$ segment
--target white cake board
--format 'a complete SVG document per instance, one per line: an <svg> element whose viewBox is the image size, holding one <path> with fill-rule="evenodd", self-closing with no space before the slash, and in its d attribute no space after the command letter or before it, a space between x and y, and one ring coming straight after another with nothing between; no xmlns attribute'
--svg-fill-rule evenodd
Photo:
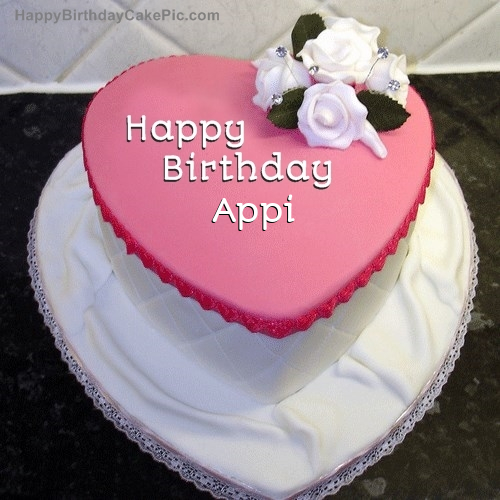
<svg viewBox="0 0 500 500"><path fill-rule="evenodd" d="M80 145L68 153L55 170L44 189L29 234L29 267L36 299L66 363L102 413L139 446L187 480L221 498L321 498L336 491L392 450L432 406L454 366L465 336L475 290L478 259L473 228L463 196L450 168L438 154L425 204L420 210L410 242L410 249L396 287L377 317L363 332L348 352L308 386L277 404L263 405L214 378L173 346L166 335L155 330L133 307L113 274L103 247L97 214L87 182Z"/></svg>

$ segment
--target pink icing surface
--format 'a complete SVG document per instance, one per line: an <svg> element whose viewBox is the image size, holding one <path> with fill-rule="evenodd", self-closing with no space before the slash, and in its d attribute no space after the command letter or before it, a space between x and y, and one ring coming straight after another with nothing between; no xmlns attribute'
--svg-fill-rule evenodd
<svg viewBox="0 0 500 500"><path fill-rule="evenodd" d="M85 165L96 203L101 207L105 220L111 222L117 235L125 240L129 252L133 252L165 281L176 286L182 295L194 297L206 309L216 309L227 321L238 321L252 331L259 331L278 338L309 327L316 318L330 316L336 305L349 299L357 287L365 285L373 272L382 268L387 255L395 252L399 239L404 237L424 198L433 162L434 149L432 124L425 105L414 90L410 88L407 109L412 115L401 129L380 134L388 152L387 158L380 160L362 143L354 143L347 151L308 147L299 131L277 128L268 121L264 112L252 103L256 70L249 62L206 56L184 56L158 59L141 64L125 72L97 93L87 111L82 132ZM148 131L156 120L172 121L172 135L177 139L175 120L215 120L222 125L222 136L202 150L201 131L179 151L176 141L154 141ZM220 166L214 172L208 169L209 181L201 181L200 160L219 162L224 155L234 163L227 171L235 176L233 180L223 182ZM313 161L332 161L331 185L324 189L315 189L311 166ZM244 144L238 149L227 149L223 124L244 120ZM261 165L273 159L272 152L281 152L282 181L265 181L260 174ZM182 178L175 182L164 182L164 158L167 154L181 157ZM248 181L249 169L243 168L245 181L236 180L235 151L256 164L257 181ZM286 175L286 167L292 160L306 160L309 181L292 182ZM262 230L262 209L259 203L277 203L283 210L281 219ZM256 220L238 229L238 209L235 203L253 203L259 210ZM140 130L132 130L132 141L127 141L126 115L135 123L146 115L146 141L140 141ZM223 197L237 218L234 224L226 214L211 222ZM197 180L190 182L187 161L192 152ZM290 194L292 222L287 222L287 212L284 206ZM231 133L238 134L234 124Z"/></svg>

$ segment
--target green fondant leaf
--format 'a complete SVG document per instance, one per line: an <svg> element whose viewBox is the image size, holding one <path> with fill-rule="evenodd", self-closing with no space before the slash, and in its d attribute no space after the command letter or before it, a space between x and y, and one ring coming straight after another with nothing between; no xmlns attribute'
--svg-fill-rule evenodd
<svg viewBox="0 0 500 500"><path fill-rule="evenodd" d="M295 59L301 61L302 59L296 56L302 49L307 40L316 38L326 27L322 18L319 14L315 13L313 14L308 14L300 16L293 29L291 34L293 51Z"/></svg>
<svg viewBox="0 0 500 500"><path fill-rule="evenodd" d="M375 129L377 131L387 131L396 129L402 126L410 115L398 102L387 95L367 90L363 90L357 94L358 100L367 108L368 112L367 119Z"/></svg>
<svg viewBox="0 0 500 500"><path fill-rule="evenodd" d="M290 129L297 128L298 120L297 113L303 101L304 97L305 87L299 87L286 91L283 95L283 100L281 104L272 106L267 116L270 121L275 125L281 128L285 128Z"/></svg>

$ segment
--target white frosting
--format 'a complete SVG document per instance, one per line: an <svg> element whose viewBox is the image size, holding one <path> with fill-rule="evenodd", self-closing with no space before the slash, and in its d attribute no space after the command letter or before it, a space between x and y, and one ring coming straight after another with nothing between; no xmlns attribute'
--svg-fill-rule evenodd
<svg viewBox="0 0 500 500"><path fill-rule="evenodd" d="M469 291L474 276L470 221L459 187L439 156L434 169L425 204L419 212L400 277L382 309L346 353L306 387L277 404L257 404L253 398L219 381L171 344L169 337L151 327L129 300L115 276L105 253L97 215L82 164L81 151L77 146L56 168L42 194L33 228L30 271L43 314L72 369L107 416L151 453L201 486L220 492L226 483L234 498L246 498L245 492L276 499L285 498L318 484L319 497L336 489L336 473L361 454L375 460L381 456L365 454L400 422L426 390L456 341L457 329L463 332ZM196 464L204 470L193 473L191 464Z"/></svg>

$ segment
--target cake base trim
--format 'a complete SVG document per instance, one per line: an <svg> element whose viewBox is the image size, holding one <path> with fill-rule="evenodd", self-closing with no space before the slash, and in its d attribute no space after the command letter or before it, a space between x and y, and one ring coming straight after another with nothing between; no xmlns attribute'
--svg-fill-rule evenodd
<svg viewBox="0 0 500 500"><path fill-rule="evenodd" d="M105 268L95 265L103 256L102 248L99 248L99 233L95 214L77 199L89 195L81 180L84 179L83 168L78 165L80 151L76 148L63 160L48 183L49 191L44 194L31 225L29 238L29 267L36 298L46 323L55 337L55 341L70 369L84 387L96 406L132 440L170 468L179 472L184 479L194 482L198 488L209 491L218 498L287 497L300 495L300 498L319 498L336 491L382 457L393 451L438 396L453 367L463 344L477 281L477 249L470 219L464 203L458 208L467 225L467 234L463 234L466 257L462 268L466 274L463 289L457 290L455 303L461 307L450 315L454 318L452 329L449 324L441 330L439 304L434 304L431 319L438 321L435 340L442 339L440 353L433 353L431 370L421 383L409 390L402 382L405 378L403 370L395 380L402 384L393 388L395 398L400 401L396 404L391 399L396 418L384 416L391 423L375 439L366 438L365 446L337 454L338 463L318 463L318 456L304 456L303 468L307 467L312 457L311 467L315 469L308 479L303 474L295 484L287 480L270 482L267 491L262 484L252 485L247 478L221 471L220 464L208 463L205 466L199 465L199 457L193 457L193 448L187 446L181 450L159 434L158 422L144 422L127 407L133 394L119 393L124 387L133 393L136 381L124 384L116 370L118 359L108 359L108 365L103 367L111 377L103 379L92 364L108 352L89 342L88 331L92 325L98 333L106 314L113 314L113 308L101 310L99 316L92 309L97 294L101 300L108 292L117 292L113 278ZM247 399L236 396L233 416L242 412L252 419L278 415L283 429L293 425L294 413L304 404L314 400L315 395L330 391L333 376L338 387L345 381L350 369L356 366L350 362L355 358L359 362L363 358L364 348L371 346L368 333L351 349L351 353L303 390L276 406L259 407ZM60 270L61 241L51 241L52 245L43 244L43 240L54 238L39 228L59 221L63 227L71 224L67 218L76 218L90 224L83 236L93 252L82 252L74 263L76 267L66 269L67 276L55 275L53 265ZM218 409L209 405L201 396L194 400L194 407L186 408L186 402L171 394L170 408L164 408L167 416L179 410L190 411L193 417L192 425L203 427L203 418ZM450 170L440 157L440 178L447 180L448 187L459 189ZM54 301L55 288L66 286L66 305ZM53 196L60 184L77 196L69 200L62 196ZM378 376L390 378L390 352ZM81 168L82 173L64 180L72 166L73 170ZM108 342L110 347L116 338L92 338ZM84 317L94 319L82 329ZM435 278L455 281L456 277L439 276ZM356 404L356 394L351 395L350 407ZM67 209L70 202L72 210L61 210L63 201ZM90 278L97 291L88 288ZM407 368L419 372L420 366L412 366ZM61 230L61 239L67 237L67 231ZM153 389L149 397L159 396ZM109 321L119 321L120 318L108 318ZM87 282L83 289L77 286ZM148 329L147 335L154 334Z"/></svg>

